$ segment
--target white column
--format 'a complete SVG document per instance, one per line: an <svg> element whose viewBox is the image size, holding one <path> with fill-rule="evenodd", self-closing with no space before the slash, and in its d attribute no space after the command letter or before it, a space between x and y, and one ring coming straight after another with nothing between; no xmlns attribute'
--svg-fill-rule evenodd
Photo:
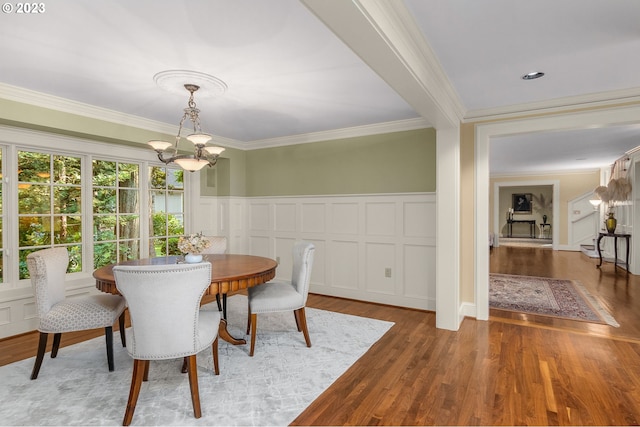
<svg viewBox="0 0 640 427"><path fill-rule="evenodd" d="M461 321L460 310L460 210L460 136L459 127L451 129L438 130L436 134L437 148L437 187L436 276L436 327L441 329L458 330Z"/></svg>

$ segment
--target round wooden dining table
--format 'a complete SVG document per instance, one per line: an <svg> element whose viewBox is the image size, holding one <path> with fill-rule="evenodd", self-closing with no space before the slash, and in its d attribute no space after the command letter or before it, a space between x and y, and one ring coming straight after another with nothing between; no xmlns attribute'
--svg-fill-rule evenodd
<svg viewBox="0 0 640 427"><path fill-rule="evenodd" d="M235 254L203 254L203 261L208 261L212 264L211 277L211 283L204 295L224 295L261 284L273 279L275 275L277 264L275 260L265 257ZM96 281L96 288L103 292L119 295L112 270L115 265L163 265L180 263L184 262L184 256L168 256L126 261L101 267L94 271L93 276ZM219 336L226 341L232 344L246 344L246 340L233 337L228 331L226 319L220 319Z"/></svg>

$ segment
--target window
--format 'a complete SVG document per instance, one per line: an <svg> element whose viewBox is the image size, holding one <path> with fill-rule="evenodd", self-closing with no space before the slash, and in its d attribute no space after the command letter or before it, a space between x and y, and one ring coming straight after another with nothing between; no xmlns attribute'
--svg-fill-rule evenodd
<svg viewBox="0 0 640 427"><path fill-rule="evenodd" d="M94 268L122 261L140 258L140 191L139 187L140 165L134 164L103 160L92 160L93 210Z"/></svg>
<svg viewBox="0 0 640 427"><path fill-rule="evenodd" d="M180 170L154 166L149 168L149 199L150 229L149 252L150 256L180 255L177 245L179 237L184 234L184 171Z"/></svg>
<svg viewBox="0 0 640 427"><path fill-rule="evenodd" d="M0 134L12 144L0 146L0 290L28 286L29 273L26 261L28 254L45 248L64 247L68 250L70 260L67 273L79 273L74 277L81 281L95 269L105 265L134 259L179 254L176 243L185 230L185 179L189 179L182 171L142 160L130 161L147 155L149 151L120 146L116 150L111 146L52 135L15 132L0 129ZM16 180L6 181L1 179L16 176Z"/></svg>
<svg viewBox="0 0 640 427"><path fill-rule="evenodd" d="M63 246L68 249L70 259L68 273L82 271L82 226L81 197L81 157L57 155L28 151L18 151L18 180L17 189L18 193L19 279L29 278L26 260L28 254L37 250L50 247Z"/></svg>

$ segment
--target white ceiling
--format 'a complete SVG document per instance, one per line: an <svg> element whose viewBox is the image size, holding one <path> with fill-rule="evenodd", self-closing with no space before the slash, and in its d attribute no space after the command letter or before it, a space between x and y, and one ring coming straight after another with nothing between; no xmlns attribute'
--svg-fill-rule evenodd
<svg viewBox="0 0 640 427"><path fill-rule="evenodd" d="M508 0L180 0L160 2L149 0L60 0L44 3L46 11L38 14L3 13L0 22L0 97L23 100L42 99L30 92L16 96L20 88L176 126L189 95L168 93L154 84L153 75L171 69L199 71L222 79L229 87L223 95L207 98L205 93L195 93L204 130L215 134L221 142L245 148L260 147L279 139L300 142L339 130L382 131L437 125L445 118L470 119L640 95L640 2L625 0L538 0L534 3ZM609 164L640 143L640 127L632 124L625 126L498 138L491 146L491 173L551 171L601 167ZM547 73L541 80L523 81L519 76L535 70ZM420 52L413 57L405 52Z"/></svg>

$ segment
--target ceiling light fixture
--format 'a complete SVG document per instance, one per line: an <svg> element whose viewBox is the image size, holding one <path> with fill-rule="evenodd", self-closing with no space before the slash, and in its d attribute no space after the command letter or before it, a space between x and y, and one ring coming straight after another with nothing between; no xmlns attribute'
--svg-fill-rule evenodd
<svg viewBox="0 0 640 427"><path fill-rule="evenodd" d="M531 72L526 74L521 77L524 80L532 80L540 78L544 76L546 74L543 72L538 72L540 71L536 72Z"/></svg>
<svg viewBox="0 0 640 427"><path fill-rule="evenodd" d="M152 140L147 143L157 152L159 160L166 164L173 163L177 164L185 170L193 172L201 169L206 166L214 166L217 162L218 157L226 148L214 146L207 146L206 143L212 139L211 135L202 132L199 116L200 111L196 106L194 99L194 94L200 87L194 84L184 84L185 89L190 92L188 107L184 109L184 113L180 122L178 132L176 136L174 144L165 141L157 140ZM186 136L186 139L193 143L195 151L193 155L187 154L182 155L178 153L178 147L184 123L188 118L193 124L193 133Z"/></svg>

